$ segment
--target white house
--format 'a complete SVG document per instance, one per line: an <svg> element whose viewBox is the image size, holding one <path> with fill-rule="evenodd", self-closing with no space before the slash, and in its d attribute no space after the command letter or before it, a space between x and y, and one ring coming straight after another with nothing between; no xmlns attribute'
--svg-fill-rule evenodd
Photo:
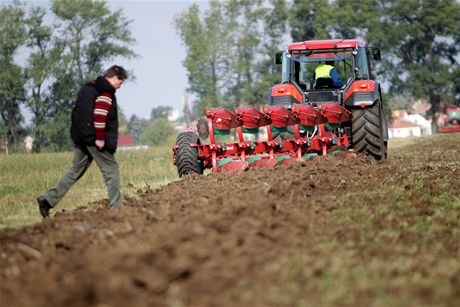
<svg viewBox="0 0 460 307"><path fill-rule="evenodd" d="M398 118L394 120L389 129L389 137L392 138L401 138L413 136L421 136L422 134L422 128L418 125L415 123L404 118Z"/></svg>
<svg viewBox="0 0 460 307"><path fill-rule="evenodd" d="M424 135L431 135L432 133L431 120L427 120L426 118L419 114L408 114L402 119L405 119L418 125L421 129L421 134Z"/></svg>

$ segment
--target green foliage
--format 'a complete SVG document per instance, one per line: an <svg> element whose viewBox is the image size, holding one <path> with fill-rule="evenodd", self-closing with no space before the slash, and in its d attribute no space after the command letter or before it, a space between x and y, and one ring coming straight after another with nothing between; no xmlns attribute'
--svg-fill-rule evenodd
<svg viewBox="0 0 460 307"><path fill-rule="evenodd" d="M13 134L15 128L21 120L19 106L22 101L32 114L32 132L34 136L34 151L47 150L62 150L71 149L71 143L68 136L71 110L79 88L83 84L101 74L105 65L117 57L133 57L137 55L129 48L135 42L130 31L130 21L125 18L121 10L111 11L105 1L77 0L53 0L51 4L51 11L55 20L53 24L46 24L45 19L47 12L43 7L30 7L26 16L25 9L16 2L8 6L3 6L0 11L1 18L0 28L3 38L0 51L2 55L0 77L3 88L0 88L1 102L0 111L9 134ZM25 45L28 52L24 70L12 62L16 49ZM23 88L26 80L27 92Z"/></svg>
<svg viewBox="0 0 460 307"><path fill-rule="evenodd" d="M176 17L175 21L179 34L186 46L187 53L184 65L188 72L189 90L197 95L200 101L198 107L200 109L209 108L217 105L219 99L218 82L221 70L224 64L223 59L218 55L224 53L226 49L224 45L220 44L225 38L225 34L222 29L222 23L220 22L223 18L221 11L221 4L216 1L211 1L211 7L209 11L201 21L200 16L200 12L197 5L193 5L186 11Z"/></svg>
<svg viewBox="0 0 460 307"><path fill-rule="evenodd" d="M274 53L281 48L280 44L286 31L287 14L285 1L281 0L260 1L237 0L221 1L212 0L208 11L202 13L195 4L175 18L177 30L187 50L187 54L184 64L188 72L189 86L189 92L196 95L195 112L201 115L204 109L220 105L233 106L265 103L267 89L277 80L279 73L273 62Z"/></svg>
<svg viewBox="0 0 460 307"><path fill-rule="evenodd" d="M148 124L148 121L139 118L135 115L132 115L127 125L127 133L133 135L136 141L136 143L139 143L142 132Z"/></svg>
<svg viewBox="0 0 460 307"><path fill-rule="evenodd" d="M422 99L430 101L432 105L431 111L434 115L437 104L445 97L453 97L460 89L458 85L460 81L455 73L459 68L460 14L460 5L458 1L452 0L435 1L427 0L394 0L390 1L374 0L353 1L349 0L321 0L307 1L295 0L292 4L290 20L292 38L296 41L315 39L338 38L358 38L371 45L382 49L383 59L382 63L376 67L378 75L390 85L389 90L393 96L402 95L410 97L415 100Z"/></svg>
<svg viewBox="0 0 460 307"><path fill-rule="evenodd" d="M167 145L168 143L173 144L173 140L171 143L171 137L175 137L176 133L175 127L165 118L159 118L149 123L147 127L143 130L140 136L140 143L144 145Z"/></svg>
<svg viewBox="0 0 460 307"><path fill-rule="evenodd" d="M135 56L135 53L129 48L135 41L131 34L129 26L131 22L124 17L121 10L117 10L113 12L109 9L105 1L77 0L53 0L51 9L58 19L60 23L60 32L59 39L66 47L64 54L64 64L75 79L78 85L83 84L87 79L95 77L102 72L104 64L118 56L130 58Z"/></svg>
<svg viewBox="0 0 460 307"><path fill-rule="evenodd" d="M153 121L157 119L164 118L168 118L171 114L173 110L174 109L170 106L160 106L152 108L151 113L150 120Z"/></svg>
<svg viewBox="0 0 460 307"><path fill-rule="evenodd" d="M40 152L43 144L49 136L47 133L49 122L52 117L52 113L54 105L51 95L51 89L52 83L58 82L53 76L60 58L63 48L61 44L57 44L53 36L53 26L44 25L44 18L46 14L46 9L39 7L32 7L27 20L28 32L27 46L29 47L30 53L25 69L25 73L27 77L27 85L29 89L25 104L32 114L32 125L34 140L34 152Z"/></svg>
<svg viewBox="0 0 460 307"><path fill-rule="evenodd" d="M294 0L291 7L289 21L291 28L291 36L294 41L302 41L316 39L324 39L331 38L330 33L332 32L331 21L335 14L334 7L330 5L330 1L326 0L314 0L310 1Z"/></svg>
<svg viewBox="0 0 460 307"><path fill-rule="evenodd" d="M25 91L24 86L23 72L21 67L14 62L14 58L18 50L23 44L26 38L26 34L24 24L24 9L16 0L13 3L0 7L0 33L1 37L0 52L0 116L2 120L0 122L0 129L1 137L7 136L11 145L17 141L17 132L20 127L22 116L20 110L20 105L24 100Z"/></svg>
<svg viewBox="0 0 460 307"><path fill-rule="evenodd" d="M460 34L458 30L460 26L460 4L455 0L433 1L425 0L423 1L392 1L386 5L384 26L386 35L383 40L387 53L385 62L387 69L388 80L392 83L392 90L401 93L406 93L416 98L424 98L431 102L433 116L436 111L436 106L440 101L443 94L449 92L453 95L452 73L460 66L458 62Z"/></svg>

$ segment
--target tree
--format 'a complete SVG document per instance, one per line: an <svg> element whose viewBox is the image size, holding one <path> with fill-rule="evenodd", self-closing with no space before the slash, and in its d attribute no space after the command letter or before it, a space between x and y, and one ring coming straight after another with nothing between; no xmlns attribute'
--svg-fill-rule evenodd
<svg viewBox="0 0 460 307"><path fill-rule="evenodd" d="M4 126L0 128L6 135L11 145L17 142L17 132L23 119L20 110L20 104L24 101L25 95L23 72L22 68L14 62L14 58L18 50L24 43L26 36L24 24L24 8L16 1L0 8L0 36L1 40L0 49L0 115Z"/></svg>
<svg viewBox="0 0 460 307"><path fill-rule="evenodd" d="M267 89L280 81L281 74L280 67L275 64L274 57L276 53L282 48L286 48L282 44L286 37L287 29L288 14L286 1L282 0L269 0L270 5L265 7L262 17L264 25L264 29L260 34L261 40L258 47L259 51L258 54L260 58L255 64L256 78L255 82L248 94L252 97L248 99L251 104L262 104L266 103Z"/></svg>
<svg viewBox="0 0 460 307"><path fill-rule="evenodd" d="M128 133L133 135L136 141L136 143L139 143L141 134L144 129L148 124L148 122L139 118L134 114L133 114L128 122L128 124L127 129Z"/></svg>
<svg viewBox="0 0 460 307"><path fill-rule="evenodd" d="M53 36L53 31L55 27L44 24L44 18L47 12L41 7L33 7L30 11L27 21L27 30L28 34L27 43L30 52L25 69L25 73L29 90L26 101L26 105L33 115L32 120L32 132L34 136L34 152L40 152L43 142L47 142L45 133L47 124L53 109L53 102L50 89L52 82L58 82L53 76L62 51L63 51L63 45L56 42Z"/></svg>
<svg viewBox="0 0 460 307"><path fill-rule="evenodd" d="M42 145L54 149L62 150L71 148L72 144L66 132L69 130L71 110L79 87L83 84L101 74L105 65L118 56L130 58L137 55L129 48L135 42L130 31L130 21L124 17L121 10L111 11L105 1L77 0L54 0L51 4L51 9L56 20L52 26L44 23L45 10L39 7L32 8L27 21L28 36L27 45L31 53L27 62L26 73L29 91L26 105L33 115L32 124L32 129L35 136L35 150L39 152Z"/></svg>
<svg viewBox="0 0 460 307"><path fill-rule="evenodd" d="M309 1L299 0L294 0L290 10L289 22L291 27L291 36L294 41L302 41L316 39L325 39L330 38L330 34L334 32L330 24L334 19L334 15L337 11L330 5L330 1L326 0L313 0Z"/></svg>
<svg viewBox="0 0 460 307"><path fill-rule="evenodd" d="M175 127L165 118L159 118L149 123L147 127L143 131L140 137L141 144L150 145L165 145L169 139L175 136L176 132Z"/></svg>
<svg viewBox="0 0 460 307"><path fill-rule="evenodd" d="M165 118L167 119L171 114L173 110L174 109L170 106L159 106L151 109L150 121L153 121L160 118Z"/></svg>
<svg viewBox="0 0 460 307"><path fill-rule="evenodd" d="M359 2L348 0L338 0L334 1L322 0L305 1L295 0L292 7L290 20L292 37L296 41L311 39L340 38L359 38L370 45L382 48L383 59L381 64L377 68L379 75L390 85L389 89L392 96L403 96L410 97L414 100L425 99L431 102L431 114L434 118L437 106L443 97L455 95L456 71L459 67L460 35L460 2L453 0L434 1L430 0L364 0Z"/></svg>
<svg viewBox="0 0 460 307"><path fill-rule="evenodd" d="M387 68L386 72L392 85L391 90L400 93L405 93L417 98L424 98L431 102L431 114L435 122L436 108L442 97L448 93L453 94L454 71L459 68L460 36L460 2L453 0L432 1L428 0L414 1L393 0L385 2L386 13L383 22L386 34L384 41L387 53L385 63Z"/></svg>
<svg viewBox="0 0 460 307"><path fill-rule="evenodd" d="M187 50L187 56L183 64L188 71L189 83L189 92L197 96L198 113L202 114L202 109L223 105L231 107L247 104L260 104L265 102L267 90L278 77L279 73L273 62L274 53L281 48L280 43L284 37L287 17L285 0L236 0L218 1L212 0L208 11L201 13L196 5L191 7L176 18L176 26Z"/></svg>
<svg viewBox="0 0 460 307"><path fill-rule="evenodd" d="M201 19L199 7L195 4L190 7L184 12L178 15L175 19L176 28L186 47L186 57L183 63L188 72L189 91L197 95L199 102L196 106L200 114L204 109L217 106L221 98L220 87L223 81L222 74L225 61L222 55L226 53L226 35L223 29L223 22L222 5L219 1L210 0L210 10L206 12L204 17Z"/></svg>
<svg viewBox="0 0 460 307"><path fill-rule="evenodd" d="M130 28L131 21L124 17L121 9L112 12L108 7L105 1L79 0L53 0L51 9L58 19L60 23L58 36L66 48L63 55L65 60L62 64L66 64L68 70L74 77L78 85L82 84L90 78L94 78L104 70L102 65L118 56L129 58L137 56L129 47L136 42L131 33Z"/></svg>

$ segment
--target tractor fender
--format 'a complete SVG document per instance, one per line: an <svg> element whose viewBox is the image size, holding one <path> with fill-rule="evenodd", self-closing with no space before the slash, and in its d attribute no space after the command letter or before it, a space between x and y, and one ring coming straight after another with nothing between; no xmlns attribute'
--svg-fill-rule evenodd
<svg viewBox="0 0 460 307"><path fill-rule="evenodd" d="M296 103L298 104L304 102L304 96L301 90L293 84L285 83L283 84L279 84L275 85L269 89L268 105L282 105L286 107L290 108L292 104Z"/></svg>
<svg viewBox="0 0 460 307"><path fill-rule="evenodd" d="M344 96L344 100L345 106L352 107L369 107L373 105L377 101L380 99L380 86L377 82L370 80L357 80L345 91Z"/></svg>

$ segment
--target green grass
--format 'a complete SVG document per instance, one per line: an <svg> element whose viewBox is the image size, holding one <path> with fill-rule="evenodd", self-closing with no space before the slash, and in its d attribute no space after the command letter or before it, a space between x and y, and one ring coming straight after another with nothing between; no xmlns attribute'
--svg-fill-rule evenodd
<svg viewBox="0 0 460 307"><path fill-rule="evenodd" d="M36 201L36 197L52 187L70 166L72 161L73 153L67 152L65 153L19 154L9 155L0 155L0 228L13 228L40 222L41 218L38 212ZM171 147L161 147L135 151L119 151L116 155L120 168L122 185L121 189L123 195L133 196L137 190L147 187L155 188L178 178L175 167L172 162L172 152ZM86 174L72 187L59 204L55 211L64 210L68 211L79 207L86 206L91 202L107 198L107 192L100 172L94 161Z"/></svg>

